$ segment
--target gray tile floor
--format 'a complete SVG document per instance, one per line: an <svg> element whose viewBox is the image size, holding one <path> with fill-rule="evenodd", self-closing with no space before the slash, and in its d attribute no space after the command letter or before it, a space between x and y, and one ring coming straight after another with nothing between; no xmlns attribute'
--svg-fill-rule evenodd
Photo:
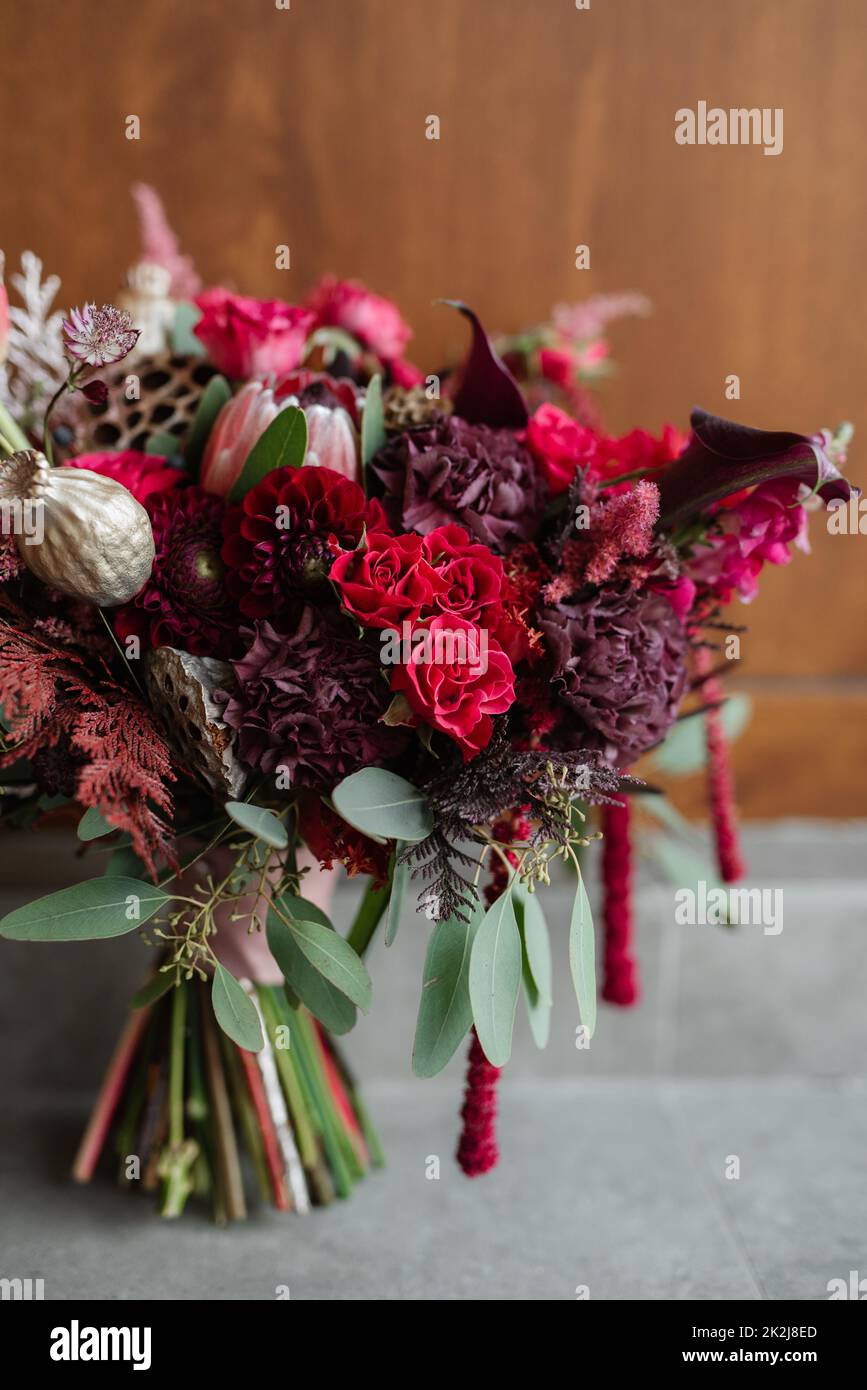
<svg viewBox="0 0 867 1390"><path fill-rule="evenodd" d="M303 1219L261 1211L244 1227L221 1233L195 1212L169 1228L152 1215L147 1201L119 1196L109 1185L76 1190L64 1178L89 1098L142 967L141 951L130 941L52 948L1 942L0 1015L3 1019L3 1226L1 1275L44 1277L47 1297L270 1299L283 1284L299 1299L572 1299L583 1285L592 1299L823 1299L829 1279L867 1273L867 906L864 882L865 826L792 823L750 831L751 882L784 889L784 931L777 937L749 928L676 927L672 891L643 872L637 893L644 998L634 1012L605 1009L590 1051L574 1048L575 1011L563 952L567 898L555 887L545 909L561 945L551 1045L539 1055L521 1017L513 1058L501 1084L501 1168L470 1183L452 1165L462 1071L459 1059L435 1081L415 1081L408 1068L427 924L408 914L395 946L372 951L375 1009L353 1034L351 1054L388 1151L389 1167L365 1181L350 1201ZM2 911L33 890L13 886L6 866ZM338 896L337 921L347 921L354 896L349 888ZM441 1158L439 1179L426 1177L432 1155Z"/></svg>

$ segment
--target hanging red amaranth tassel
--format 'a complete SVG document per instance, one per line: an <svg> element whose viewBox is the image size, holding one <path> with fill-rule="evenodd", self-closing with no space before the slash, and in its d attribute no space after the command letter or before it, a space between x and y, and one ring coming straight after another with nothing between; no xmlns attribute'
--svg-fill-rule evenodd
<svg viewBox="0 0 867 1390"><path fill-rule="evenodd" d="M628 802L621 805L606 805L603 812L602 868L604 895L604 978L602 996L606 1001L624 1007L634 1006L639 996L637 967L633 954L633 925L631 883L632 874L630 820L630 808Z"/></svg>
<svg viewBox="0 0 867 1390"><path fill-rule="evenodd" d="M702 697L706 706L715 706L706 710L707 780L711 814L715 838L718 867L722 880L726 883L736 882L744 876L745 868L740 851L736 809L728 743L722 723L719 705L723 697L722 687L718 679L710 675L712 659L711 649L700 645L695 652L696 670L701 682Z"/></svg>
<svg viewBox="0 0 867 1390"><path fill-rule="evenodd" d="M497 1087L501 1070L488 1061L473 1028L468 1057L464 1101L461 1111L462 1129L456 1153L457 1162L468 1177L480 1176L497 1165L499 1157L496 1129L497 1105ZM505 817L493 826L493 836L504 843L514 843L527 838L531 828L522 810ZM491 880L485 891L485 899L489 906L505 891L508 883L508 871L498 855L491 868ZM507 850L507 859L515 867L518 862L517 855Z"/></svg>
<svg viewBox="0 0 867 1390"><path fill-rule="evenodd" d="M496 1129L497 1101L497 1085L502 1070L489 1062L483 1051L475 1030L473 1028L469 1053L464 1104L461 1111L463 1125L456 1156L461 1169L469 1177L480 1176L497 1165L499 1157Z"/></svg>

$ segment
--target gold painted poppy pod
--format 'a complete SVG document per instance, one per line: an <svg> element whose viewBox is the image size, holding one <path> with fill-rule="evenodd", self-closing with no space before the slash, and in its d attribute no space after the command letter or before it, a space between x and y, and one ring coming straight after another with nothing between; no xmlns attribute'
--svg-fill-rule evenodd
<svg viewBox="0 0 867 1390"><path fill-rule="evenodd" d="M112 607L129 601L150 577L156 551L148 513L124 486L114 480L84 469L51 466L43 454L27 450L0 461L0 501L3 505L4 529L8 526L7 515L11 517L18 550L25 565L42 582L66 594L101 607Z"/></svg>

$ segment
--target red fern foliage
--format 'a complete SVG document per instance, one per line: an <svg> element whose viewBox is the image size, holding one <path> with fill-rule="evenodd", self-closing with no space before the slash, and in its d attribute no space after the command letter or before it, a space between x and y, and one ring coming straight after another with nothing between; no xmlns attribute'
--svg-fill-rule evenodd
<svg viewBox="0 0 867 1390"><path fill-rule="evenodd" d="M134 851L155 879L159 859L176 868L172 834L165 818L172 816L172 799L166 783L175 780L169 749L147 708L115 680L106 664L98 656L86 662L80 654L36 635L27 617L6 600L0 599L0 701L10 733L8 750L0 755L0 768L63 744L81 761L76 784L76 799L84 806L97 808L110 824L130 834Z"/></svg>

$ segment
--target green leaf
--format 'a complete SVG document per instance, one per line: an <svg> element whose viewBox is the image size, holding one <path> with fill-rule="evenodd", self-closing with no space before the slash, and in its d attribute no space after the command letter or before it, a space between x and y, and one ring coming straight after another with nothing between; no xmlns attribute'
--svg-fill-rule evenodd
<svg viewBox="0 0 867 1390"><path fill-rule="evenodd" d="M0 934L8 939L42 941L90 940L114 937L136 930L171 899L157 887L135 879L117 876L91 879L41 898L15 910L0 921Z"/></svg>
<svg viewBox="0 0 867 1390"><path fill-rule="evenodd" d="M198 306L187 301L180 301L176 306L174 322L171 332L173 354L185 356L205 356L205 348L200 339L194 334L193 329L202 316Z"/></svg>
<svg viewBox="0 0 867 1390"><path fill-rule="evenodd" d="M478 929L472 947L469 971L469 989L473 1019L482 1049L490 1062L501 1068L510 1057L516 1005L522 977L522 948L510 886L486 912Z"/></svg>
<svg viewBox="0 0 867 1390"><path fill-rule="evenodd" d="M153 1003L167 993L174 985L174 975L169 971L156 974L150 981L134 994L129 1003L129 1007L134 1010L140 1009Z"/></svg>
<svg viewBox="0 0 867 1390"><path fill-rule="evenodd" d="M291 915L289 928L298 946L311 966L365 1013L370 1007L372 987L369 975L361 959L348 942L331 928L312 918L311 914L305 921Z"/></svg>
<svg viewBox="0 0 867 1390"><path fill-rule="evenodd" d="M171 459L180 453L181 445L178 437L170 433L158 433L151 436L147 441L145 447L145 453L149 456L159 456Z"/></svg>
<svg viewBox="0 0 867 1390"><path fill-rule="evenodd" d="M595 967L595 936L591 908L582 877L578 883L571 913L569 944L570 967L582 1023L587 1030L588 1037L592 1037L596 1024L597 1005Z"/></svg>
<svg viewBox="0 0 867 1390"><path fill-rule="evenodd" d="M699 771L707 765L706 717L698 714L693 717L683 719L676 722L662 744L653 751L652 756L655 768L666 774L681 775ZM732 743L745 728L751 716L751 701L746 695L737 694L726 700L719 711L721 724L728 740Z"/></svg>
<svg viewBox="0 0 867 1390"><path fill-rule="evenodd" d="M243 829L275 849L285 849L288 844L288 835L284 824L274 813L266 809L247 802L227 802L224 808L228 816Z"/></svg>
<svg viewBox="0 0 867 1390"><path fill-rule="evenodd" d="M531 1031L537 1047L544 1050L549 1039L552 1004L552 961L548 929L538 894L530 894L522 884L515 886L515 907L522 943L522 979Z"/></svg>
<svg viewBox="0 0 867 1390"><path fill-rule="evenodd" d="M117 828L108 823L97 808L88 808L79 821L76 830L77 838L83 842L88 842L113 832Z"/></svg>
<svg viewBox="0 0 867 1390"><path fill-rule="evenodd" d="M334 326L325 326L316 330L307 341L304 348L303 358L307 357L312 350L317 347L323 347L326 364L331 361L341 351L352 360L362 355L363 349L357 340L344 330Z"/></svg>
<svg viewBox="0 0 867 1390"><path fill-rule="evenodd" d="M348 824L374 838L400 840L411 843L424 839L433 829L433 817L423 794L405 779L383 769L367 767L347 777L334 790L332 798L335 809Z"/></svg>
<svg viewBox="0 0 867 1390"><path fill-rule="evenodd" d="M146 874L145 866L130 845L121 843L108 855L105 871L106 876L140 878Z"/></svg>
<svg viewBox="0 0 867 1390"><path fill-rule="evenodd" d="M552 1009L551 1001L543 999L535 985L529 964L524 943L522 942L523 949L522 962L522 981L529 1022L535 1044L541 1050L546 1049L550 1036L550 1024Z"/></svg>
<svg viewBox="0 0 867 1390"><path fill-rule="evenodd" d="M285 407L275 418L260 437L248 456L241 473L230 493L230 501L238 502L269 473L279 468L288 467L299 468L303 463L307 446L307 423L303 410L294 406Z"/></svg>
<svg viewBox="0 0 867 1390"><path fill-rule="evenodd" d="M398 840L394 851L390 893L387 906L384 938L386 947L390 946L395 940L399 927L403 903L410 873L409 866L400 862L400 856L405 848L404 841Z"/></svg>
<svg viewBox="0 0 867 1390"><path fill-rule="evenodd" d="M215 1016L223 1032L246 1051L257 1052L263 1048L263 1037L259 1017L255 1006L241 985L222 964L217 963L212 984L211 998Z"/></svg>
<svg viewBox="0 0 867 1390"><path fill-rule="evenodd" d="M289 987L310 1012L332 1033L345 1034L354 1027L357 1017L356 1006L309 962L287 926L274 913L270 911L266 931L268 945ZM305 904L305 911L312 913L317 910L313 904ZM287 898L281 899L281 908L287 907Z"/></svg>
<svg viewBox="0 0 867 1390"><path fill-rule="evenodd" d="M362 463L366 465L386 442L386 437L382 396L382 377L377 373L368 383L362 417L361 428L361 443Z"/></svg>
<svg viewBox="0 0 867 1390"><path fill-rule="evenodd" d="M435 925L429 941L423 975L423 985L413 1048L413 1072L420 1077L433 1077L445 1067L468 1032L473 1020L469 989L469 968L472 949L481 918L481 906L477 900L476 910L469 925L453 917Z"/></svg>
<svg viewBox="0 0 867 1390"><path fill-rule="evenodd" d="M528 966L537 991L543 1000L550 1005L552 1001L552 958L548 928L538 893L530 893L521 885L517 885L515 892L516 914L524 942Z"/></svg>
<svg viewBox="0 0 867 1390"><path fill-rule="evenodd" d="M184 453L187 464L193 474L196 474L208 440L217 418L224 406L232 397L231 389L226 379L218 374L210 380L204 390L191 426Z"/></svg>

